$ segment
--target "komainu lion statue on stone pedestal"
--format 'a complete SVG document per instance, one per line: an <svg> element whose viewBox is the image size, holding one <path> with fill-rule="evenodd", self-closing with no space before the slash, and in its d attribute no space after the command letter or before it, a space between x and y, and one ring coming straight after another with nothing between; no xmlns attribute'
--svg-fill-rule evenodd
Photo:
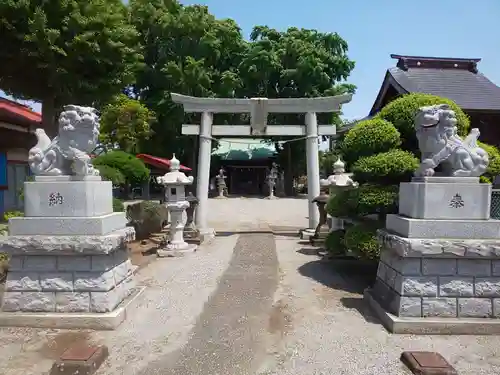
<svg viewBox="0 0 500 375"><path fill-rule="evenodd" d="M93 176L99 176L99 171L92 166L89 154L97 146L99 134L99 121L97 112L94 108L71 105L66 105L58 120L59 127L58 136L51 141L43 129L36 129L37 144L29 150L29 165L33 174L37 175L56 176L60 175Z"/></svg>
<svg viewBox="0 0 500 375"><path fill-rule="evenodd" d="M414 175L418 177L427 176L433 176L438 165L442 167L442 175L446 176L463 177L477 177L483 174L487 169L489 161L487 152L478 146L477 141L480 133L477 128L471 130L470 134L463 140L458 136L456 127L457 121L455 112L446 104L421 107L415 118L415 128L419 146L422 155L421 159L421 163Z"/></svg>

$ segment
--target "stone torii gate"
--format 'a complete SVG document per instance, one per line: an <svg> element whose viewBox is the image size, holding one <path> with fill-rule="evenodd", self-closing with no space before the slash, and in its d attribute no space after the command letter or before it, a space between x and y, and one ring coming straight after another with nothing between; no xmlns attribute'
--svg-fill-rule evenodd
<svg viewBox="0 0 500 375"><path fill-rule="evenodd" d="M182 135L199 135L199 149L197 179L197 196L199 200L196 216L196 224L202 234L209 235L214 232L207 225L207 211L212 143L212 136L251 136L255 137L276 136L288 136L305 137L306 141L307 167L309 228L315 228L319 221L319 214L313 199L320 194L319 157L318 137L322 135L331 136L336 134L336 127L332 125L317 125L317 113L325 113L340 112L342 104L350 102L352 98L351 94L327 97L307 98L288 98L278 99L256 98L243 99L221 98L205 98L188 96L172 93L171 97L174 103L181 104L186 113L202 113L201 125L187 124L182 125ZM305 113L305 125L267 125L267 118L269 113ZM213 125L213 113L250 113L251 117L250 125Z"/></svg>

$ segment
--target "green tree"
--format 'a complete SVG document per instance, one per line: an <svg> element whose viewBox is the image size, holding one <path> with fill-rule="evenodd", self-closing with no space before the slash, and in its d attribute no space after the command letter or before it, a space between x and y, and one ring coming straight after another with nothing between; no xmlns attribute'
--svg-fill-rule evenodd
<svg viewBox="0 0 500 375"><path fill-rule="evenodd" d="M180 126L184 123L200 123L199 115L184 114L182 108L171 101L170 93L175 92L193 96L210 97L214 96L223 97L233 96L236 89L242 85L237 68L246 47L246 43L237 24L231 20L217 20L205 6L184 6L174 0L169 1L157 0L130 0L131 20L139 32L144 54L145 65L138 75L134 91L147 106L157 114L159 120L152 126L155 136L146 141L148 152L160 156L169 156L174 152L179 159L192 164L196 163L197 138L192 136L182 136ZM215 119L214 123L229 122L232 116L223 116Z"/></svg>
<svg viewBox="0 0 500 375"><path fill-rule="evenodd" d="M336 33L323 33L313 30L290 28L283 32L264 26L255 26L250 37L250 43L239 67L242 83L241 88L237 90L238 96L249 97L287 98L330 96L355 92L355 86L344 82L354 67L354 62L347 57L348 43ZM277 142L287 139L280 137L274 137L269 140L274 143L278 152L278 163L284 167L285 171L286 185L289 191L293 178L305 172L305 141L287 142L283 146ZM304 124L304 114L272 114L269 118L269 124ZM325 114L318 116L318 122L325 124L341 124L338 114Z"/></svg>
<svg viewBox="0 0 500 375"><path fill-rule="evenodd" d="M101 142L105 144L118 145L121 150L130 153L139 153L139 144L145 140L149 139L152 134L151 125L155 119L155 114L151 111L138 100L132 99L123 94L121 94L116 97L108 104L102 110L100 122L101 126Z"/></svg>
<svg viewBox="0 0 500 375"><path fill-rule="evenodd" d="M0 50L0 88L15 97L42 102L43 125L52 136L56 132L55 118L61 106L70 102L92 105L105 101L131 83L141 60L137 42L137 32L128 22L128 10L121 0L63 0L59 1L23 0L1 0L0 5L0 31L2 42Z"/></svg>

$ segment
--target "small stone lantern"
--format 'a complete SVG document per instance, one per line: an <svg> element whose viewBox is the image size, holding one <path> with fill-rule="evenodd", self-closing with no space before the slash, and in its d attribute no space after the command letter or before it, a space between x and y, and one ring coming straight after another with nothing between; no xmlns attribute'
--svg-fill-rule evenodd
<svg viewBox="0 0 500 375"><path fill-rule="evenodd" d="M226 179L226 177L224 173L225 172L223 168L222 167L219 171L218 175L216 177L218 192L219 194L217 198L226 198L225 193L227 190L227 186L225 181Z"/></svg>
<svg viewBox="0 0 500 375"><path fill-rule="evenodd" d="M267 177L267 181L269 188L269 195L266 199L275 199L276 197L274 193L274 188L275 188L278 177L278 169L277 164L273 161L272 166L272 167Z"/></svg>
<svg viewBox="0 0 500 375"><path fill-rule="evenodd" d="M333 175L331 175L326 179L320 180L320 184L325 187L329 189L329 195L333 196L339 192L346 189L350 189L358 187L358 183L351 179L352 173L345 173L345 165L339 157L337 161L333 165L334 171ZM343 229L344 225L342 219L332 218L331 222L330 229L331 230Z"/></svg>
<svg viewBox="0 0 500 375"><path fill-rule="evenodd" d="M188 177L182 172L180 172L180 163L174 154L170 162L170 171L163 176L158 178L158 182L165 186L165 201L170 217L170 228L169 239L166 248L157 250L158 256L171 256L172 251L183 252L196 250L197 245L185 242L183 234L184 228L184 222L183 218L186 210L190 204L186 197L185 191L186 185L191 185L193 182L193 176Z"/></svg>

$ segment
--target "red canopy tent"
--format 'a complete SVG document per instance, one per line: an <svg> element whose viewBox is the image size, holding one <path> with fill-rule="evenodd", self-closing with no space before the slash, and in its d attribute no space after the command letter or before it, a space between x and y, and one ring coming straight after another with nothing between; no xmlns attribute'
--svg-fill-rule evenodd
<svg viewBox="0 0 500 375"><path fill-rule="evenodd" d="M165 169L169 170L170 168L170 160L150 155L146 154L137 154L136 157L144 161L145 163L161 169ZM191 171L192 169L186 166L182 165L180 167L181 172L182 171Z"/></svg>

